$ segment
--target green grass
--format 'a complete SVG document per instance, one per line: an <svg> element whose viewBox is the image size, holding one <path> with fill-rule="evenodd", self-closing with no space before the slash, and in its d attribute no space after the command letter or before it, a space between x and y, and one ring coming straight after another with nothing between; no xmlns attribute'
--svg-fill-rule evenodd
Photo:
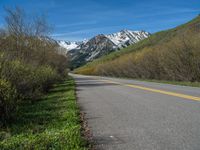
<svg viewBox="0 0 200 150"><path fill-rule="evenodd" d="M85 140L81 136L81 129L79 111L76 101L75 92L75 84L73 78L69 78L62 83L54 85L52 89L49 93L38 101L33 104L28 103L24 103L19 109L19 113L17 119L13 121L6 127L0 130L0 149L3 150L51 150L86 150L86 144Z"/></svg>
<svg viewBox="0 0 200 150"><path fill-rule="evenodd" d="M176 85L187 86L196 87L200 87L200 82L193 82L179 81L170 81L162 80L148 79L138 79L136 80L151 82L162 83Z"/></svg>

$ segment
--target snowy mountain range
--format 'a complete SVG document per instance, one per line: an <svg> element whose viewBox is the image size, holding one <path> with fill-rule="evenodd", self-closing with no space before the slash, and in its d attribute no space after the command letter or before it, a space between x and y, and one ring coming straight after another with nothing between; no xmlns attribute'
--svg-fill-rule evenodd
<svg viewBox="0 0 200 150"><path fill-rule="evenodd" d="M127 47L128 45L136 43L146 38L150 35L150 33L143 31L136 31L126 30L122 30L122 31L115 33L107 35L105 36L108 38L119 48L123 47Z"/></svg>
<svg viewBox="0 0 200 150"><path fill-rule="evenodd" d="M115 33L106 35L102 34L98 35L94 37L89 40L85 40L81 42L58 41L57 42L59 45L67 50L67 54L71 55L71 60L73 67L78 67L88 62L100 57L104 55L106 55L112 52L126 47L130 45L138 42L150 36L150 33L143 31L122 30L122 31Z"/></svg>

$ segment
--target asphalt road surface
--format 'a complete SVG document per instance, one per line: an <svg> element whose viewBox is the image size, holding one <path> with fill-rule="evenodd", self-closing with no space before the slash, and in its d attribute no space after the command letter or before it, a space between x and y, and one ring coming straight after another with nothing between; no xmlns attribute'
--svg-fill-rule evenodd
<svg viewBox="0 0 200 150"><path fill-rule="evenodd" d="M91 130L91 131L96 149L109 150L200 150L200 88L181 86L157 83L111 78L90 76L72 75L75 78L77 86L77 92L78 102L81 108L86 114L86 119Z"/></svg>

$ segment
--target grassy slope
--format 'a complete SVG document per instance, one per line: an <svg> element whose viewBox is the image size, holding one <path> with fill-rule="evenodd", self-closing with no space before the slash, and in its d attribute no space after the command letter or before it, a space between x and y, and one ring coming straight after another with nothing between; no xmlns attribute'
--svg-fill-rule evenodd
<svg viewBox="0 0 200 150"><path fill-rule="evenodd" d="M126 57L126 55L133 54L138 51L142 51L145 48L153 47L167 43L172 39L175 37L180 37L180 39L184 32L185 33L192 27L198 25L200 21L200 15L189 22L185 24L179 26L175 28L169 30L158 32L150 36L150 37L139 42L126 48L119 50L121 51L114 52L108 55L104 56L89 63L79 68L78 68L74 71L75 73L84 74L89 74L96 71L94 71L97 66L103 64L108 64L114 60L119 60L119 58ZM187 82L169 81L149 80L147 78L147 81L162 82L164 83L175 84L190 86L194 86L199 87L200 85L200 83L196 82L195 83L191 82Z"/></svg>
<svg viewBox="0 0 200 150"><path fill-rule="evenodd" d="M19 109L20 111L18 119L14 121L4 129L0 129L0 149L2 150L6 149L9 150L14 149L12 150L23 149L27 150L34 149L47 149L78 150L85 149L85 143L81 136L81 127L80 123L79 112L76 101L75 92L75 85L73 79L70 78L62 83L56 84L50 92L39 101L33 104L25 104Z"/></svg>
<svg viewBox="0 0 200 150"><path fill-rule="evenodd" d="M192 26L194 24L198 23L200 20L200 16L199 16L188 22L189 23L184 24L172 29L159 32L156 33L151 35L150 37L139 42L135 44L131 45L126 48L122 49L119 51L114 52L90 62L83 66L73 71L76 73L80 73L83 71L81 70L89 69L97 65L98 64L108 62L116 59L124 55L136 52L137 51L139 51L146 47L152 47L156 45L170 41L171 38L180 34L182 35L182 33L186 31L188 27Z"/></svg>

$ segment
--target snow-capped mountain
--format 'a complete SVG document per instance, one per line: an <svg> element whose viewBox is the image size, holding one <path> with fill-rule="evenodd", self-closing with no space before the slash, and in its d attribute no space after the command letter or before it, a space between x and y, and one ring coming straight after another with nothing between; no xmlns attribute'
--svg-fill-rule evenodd
<svg viewBox="0 0 200 150"><path fill-rule="evenodd" d="M68 45L68 54L71 56L71 60L73 67L78 67L88 62L100 57L104 55L106 55L121 48L126 47L130 45L138 42L150 36L150 33L143 31L138 31L122 30L122 31L115 33L107 35L101 34L94 37L87 41L83 42L80 44L79 45L77 44L76 48L72 49L71 50ZM75 47L75 43L74 46Z"/></svg>
<svg viewBox="0 0 200 150"><path fill-rule="evenodd" d="M83 43L81 42L77 42L63 41L57 41L60 46L68 50L68 51L74 49L75 49L81 44Z"/></svg>
<svg viewBox="0 0 200 150"><path fill-rule="evenodd" d="M139 41L144 39L148 37L149 35L150 37L150 33L143 31L136 31L126 30L122 30L122 31L115 33L107 35L105 36L108 38L118 47L121 48L121 47L125 47L131 44L133 44L139 42Z"/></svg>

